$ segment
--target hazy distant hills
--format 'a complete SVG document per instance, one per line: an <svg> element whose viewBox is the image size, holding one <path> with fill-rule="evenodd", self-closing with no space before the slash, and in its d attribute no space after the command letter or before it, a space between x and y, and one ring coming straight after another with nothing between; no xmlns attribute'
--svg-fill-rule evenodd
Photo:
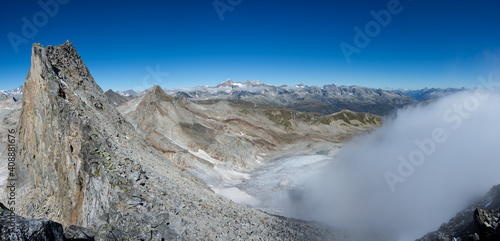
<svg viewBox="0 0 500 241"><path fill-rule="evenodd" d="M396 92L403 94L408 95L412 97L419 102L431 100L440 98L454 93L466 90L465 88L448 88L444 89L436 88L423 88L425 89L416 90L412 90L404 89L396 90Z"/></svg>
<svg viewBox="0 0 500 241"><path fill-rule="evenodd" d="M412 104L433 100L458 92L466 90L465 88L426 88L418 90L401 89L392 91L355 86L337 86L333 84L320 87L301 84L293 86L276 86L264 84L257 80L255 81L235 82L230 79L213 87L203 86L165 90L168 95L181 95L194 101L221 99L242 100L257 104L266 104L289 108L297 111L317 113L327 115L339 112L343 110L349 110L357 112L364 112L379 115L386 115L396 109ZM109 90L106 94L113 105L118 106L136 97L138 93L134 90L118 91ZM0 94L17 99L21 99L23 87L21 86L12 90L0 90ZM145 94L142 91L139 95Z"/></svg>
<svg viewBox="0 0 500 241"><path fill-rule="evenodd" d="M314 112L328 115L345 109L358 112L365 112L380 115L385 115L401 107L419 102L437 98L453 93L464 90L465 89L439 89L403 90L393 91L355 86L337 86L333 84L321 87L315 86L308 86L301 83L294 86L275 86L263 84L258 81L235 82L230 79L221 83L214 87L202 86L190 88L183 88L166 91L171 95L182 95L190 99L197 100L226 99L243 100L258 104L267 104L276 105L306 112Z"/></svg>
<svg viewBox="0 0 500 241"><path fill-rule="evenodd" d="M266 104L275 105L288 108L299 111L320 113L326 115L336 113L345 109L358 112L365 112L380 115L385 115L396 109L416 102L412 97L392 91L376 90L368 88L353 86L348 87L344 86L338 87L334 85L327 85L322 87L312 86L308 86L301 84L290 87L288 86L274 86L263 84L257 81L252 82L248 81L243 83L228 80L214 87L201 86L192 88L179 89L167 91L169 95L183 95L189 99L198 100L225 99L242 100L258 104Z"/></svg>

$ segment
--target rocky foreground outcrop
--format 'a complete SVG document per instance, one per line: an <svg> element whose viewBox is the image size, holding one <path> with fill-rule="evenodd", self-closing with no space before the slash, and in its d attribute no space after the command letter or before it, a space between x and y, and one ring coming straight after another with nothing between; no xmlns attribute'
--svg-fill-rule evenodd
<svg viewBox="0 0 500 241"><path fill-rule="evenodd" d="M94 241L94 233L90 230L85 228L72 225L63 230L63 226L59 223L48 220L38 219L31 219L18 216L13 212L12 212L0 202L0 240L10 240L21 241L26 240L49 241Z"/></svg>
<svg viewBox="0 0 500 241"><path fill-rule="evenodd" d="M500 232L499 221L500 213L496 213L491 210L485 210L477 208L474 212L474 223L478 234L479 240L487 241L491 241L500 240ZM475 237L477 235L474 235L474 239Z"/></svg>
<svg viewBox="0 0 500 241"><path fill-rule="evenodd" d="M202 182L162 156L160 151L148 145L134 129L111 104L100 87L96 83L70 41L62 45L45 47L34 43L32 50L31 68L25 81L22 102L22 111L18 128L17 174L16 211L18 215L30 218L54 220L66 227L73 225L87 228L95 233L95 240L255 240L344 240L343 236L335 233L330 229L302 221L273 216L233 202L215 194ZM6 196L2 196L0 201L5 201Z"/></svg>
<svg viewBox="0 0 500 241"><path fill-rule="evenodd" d="M466 209L460 212L447 223L441 225L441 227L436 231L429 233L417 241L453 241L457 240L466 241L496 241L500 240L500 229L499 225L500 217L500 184L492 188L484 197L471 205Z"/></svg>

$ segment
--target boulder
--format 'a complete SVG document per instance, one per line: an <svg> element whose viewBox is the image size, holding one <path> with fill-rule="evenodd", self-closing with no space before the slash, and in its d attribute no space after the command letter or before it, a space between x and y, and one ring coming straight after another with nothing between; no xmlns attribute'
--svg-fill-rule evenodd
<svg viewBox="0 0 500 241"><path fill-rule="evenodd" d="M25 241L70 241L74 240L93 241L94 239L91 231L83 227L73 226L68 227L64 233L63 230L63 226L59 223L48 220L40 219L31 219L18 216L3 204L0 203L0 240Z"/></svg>
<svg viewBox="0 0 500 241"><path fill-rule="evenodd" d="M499 221L498 214L491 210L487 210L478 208L474 212L474 224L478 232L479 237L481 241L493 241L500 240L500 231L498 227Z"/></svg>

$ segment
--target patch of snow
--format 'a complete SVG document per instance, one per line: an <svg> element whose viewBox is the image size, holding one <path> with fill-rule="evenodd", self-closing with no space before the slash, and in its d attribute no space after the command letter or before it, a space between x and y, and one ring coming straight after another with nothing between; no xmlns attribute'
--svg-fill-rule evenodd
<svg viewBox="0 0 500 241"><path fill-rule="evenodd" d="M178 143L174 140L169 137L165 137L174 144L184 149L188 150L189 149L184 146Z"/></svg>
<svg viewBox="0 0 500 241"><path fill-rule="evenodd" d="M246 135L244 133L240 131L240 133L243 137L244 136Z"/></svg>
<svg viewBox="0 0 500 241"><path fill-rule="evenodd" d="M230 184L236 185L237 184L241 184L243 180L249 180L250 178L250 174L240 172L223 168L217 167L212 168L219 174L221 178L225 183Z"/></svg>
<svg viewBox="0 0 500 241"><path fill-rule="evenodd" d="M262 161L264 160L261 156L257 155L255 160L258 164L262 164L263 162Z"/></svg>
<svg viewBox="0 0 500 241"><path fill-rule="evenodd" d="M491 200L485 205L485 209L486 208L492 204L492 200Z"/></svg>
<svg viewBox="0 0 500 241"><path fill-rule="evenodd" d="M201 125L209 129L213 129L213 128L203 123L198 123Z"/></svg>
<svg viewBox="0 0 500 241"><path fill-rule="evenodd" d="M66 82L63 80L59 78L58 78L60 82L64 85L69 89L70 89Z"/></svg>
<svg viewBox="0 0 500 241"><path fill-rule="evenodd" d="M240 189L235 187L225 188L221 188L211 187L212 190L216 193L234 201L235 202L251 206L259 205L260 201L252 196L245 192L240 190Z"/></svg>
<svg viewBox="0 0 500 241"><path fill-rule="evenodd" d="M203 150L199 148L197 152L192 152L194 151L189 150L190 153L195 156L210 162L213 164L223 164L220 161L213 158L209 155Z"/></svg>

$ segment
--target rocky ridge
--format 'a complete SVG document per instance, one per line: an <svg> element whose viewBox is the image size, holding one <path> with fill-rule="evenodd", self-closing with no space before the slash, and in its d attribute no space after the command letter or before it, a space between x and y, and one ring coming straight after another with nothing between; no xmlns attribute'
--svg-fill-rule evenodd
<svg viewBox="0 0 500 241"><path fill-rule="evenodd" d="M134 97L132 96L127 96L121 95L117 93L110 89L111 90L106 91L105 94L112 105L116 107L117 106L119 106L132 99Z"/></svg>
<svg viewBox="0 0 500 241"><path fill-rule="evenodd" d="M21 116L18 128L18 170L19 182L17 210L20 215L32 218L51 219L65 226L74 225L86 227L95 232L97 240L148 240L243 239L344 240L344 236L334 233L329 229L310 223L270 215L230 201L215 194L196 178L162 156L161 152L147 144L135 130L111 104L102 90L95 82L70 41L62 45L44 47L38 44L32 45L32 66L25 81Z"/></svg>

